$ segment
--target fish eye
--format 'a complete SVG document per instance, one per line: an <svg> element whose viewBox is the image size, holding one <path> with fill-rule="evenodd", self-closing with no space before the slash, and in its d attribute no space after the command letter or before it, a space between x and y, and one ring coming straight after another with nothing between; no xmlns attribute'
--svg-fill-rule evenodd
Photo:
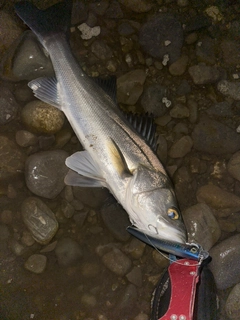
<svg viewBox="0 0 240 320"><path fill-rule="evenodd" d="M167 212L168 217L174 220L180 219L179 218L179 214L177 209L175 208L169 208Z"/></svg>

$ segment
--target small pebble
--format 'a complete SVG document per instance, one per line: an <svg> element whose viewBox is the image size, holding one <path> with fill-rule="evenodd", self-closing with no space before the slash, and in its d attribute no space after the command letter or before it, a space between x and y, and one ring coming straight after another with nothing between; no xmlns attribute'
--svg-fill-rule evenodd
<svg viewBox="0 0 240 320"><path fill-rule="evenodd" d="M39 254L33 254L35 255L31 255L27 260L24 265L25 269L26 269L34 273L39 274L43 273L46 267L47 263L47 257L43 255Z"/></svg>

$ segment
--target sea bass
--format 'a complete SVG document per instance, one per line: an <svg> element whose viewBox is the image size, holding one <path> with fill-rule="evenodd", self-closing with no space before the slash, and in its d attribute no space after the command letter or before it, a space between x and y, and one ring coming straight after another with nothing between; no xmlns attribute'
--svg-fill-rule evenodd
<svg viewBox="0 0 240 320"><path fill-rule="evenodd" d="M65 180L66 184L88 187L107 187L128 213L131 223L138 228L157 238L167 239L183 243L187 241L186 230L177 203L171 182L165 170L149 144L153 144L154 139L152 130L140 121L138 126L143 126L143 130L150 130L145 135L145 140L129 122L113 100L99 84L84 73L71 52L66 33L70 24L71 12L71 0L59 3L43 11L26 1L16 2L15 9L17 14L33 31L49 54L55 71L55 77L49 78L39 78L30 82L29 85L37 98L54 106L63 111L85 150L74 154L66 160L66 165L71 169Z"/></svg>

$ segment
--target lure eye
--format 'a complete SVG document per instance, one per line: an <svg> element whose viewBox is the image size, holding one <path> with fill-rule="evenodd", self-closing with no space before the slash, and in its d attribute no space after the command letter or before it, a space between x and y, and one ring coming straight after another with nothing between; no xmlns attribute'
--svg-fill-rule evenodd
<svg viewBox="0 0 240 320"><path fill-rule="evenodd" d="M192 247L190 250L190 252L194 254L197 253L198 249L196 247Z"/></svg>
<svg viewBox="0 0 240 320"><path fill-rule="evenodd" d="M173 208L169 208L167 212L168 217L174 220L180 219L179 218L179 214L177 210L178 209Z"/></svg>

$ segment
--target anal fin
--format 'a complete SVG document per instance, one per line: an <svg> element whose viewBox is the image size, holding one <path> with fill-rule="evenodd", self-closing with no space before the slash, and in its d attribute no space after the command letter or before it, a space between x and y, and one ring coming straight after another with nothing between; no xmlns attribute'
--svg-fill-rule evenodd
<svg viewBox="0 0 240 320"><path fill-rule="evenodd" d="M59 109L61 109L61 101L60 96L58 90L58 83L56 77L42 77L36 79L29 82L28 85L33 91L34 95L39 99L49 104L54 106Z"/></svg>

